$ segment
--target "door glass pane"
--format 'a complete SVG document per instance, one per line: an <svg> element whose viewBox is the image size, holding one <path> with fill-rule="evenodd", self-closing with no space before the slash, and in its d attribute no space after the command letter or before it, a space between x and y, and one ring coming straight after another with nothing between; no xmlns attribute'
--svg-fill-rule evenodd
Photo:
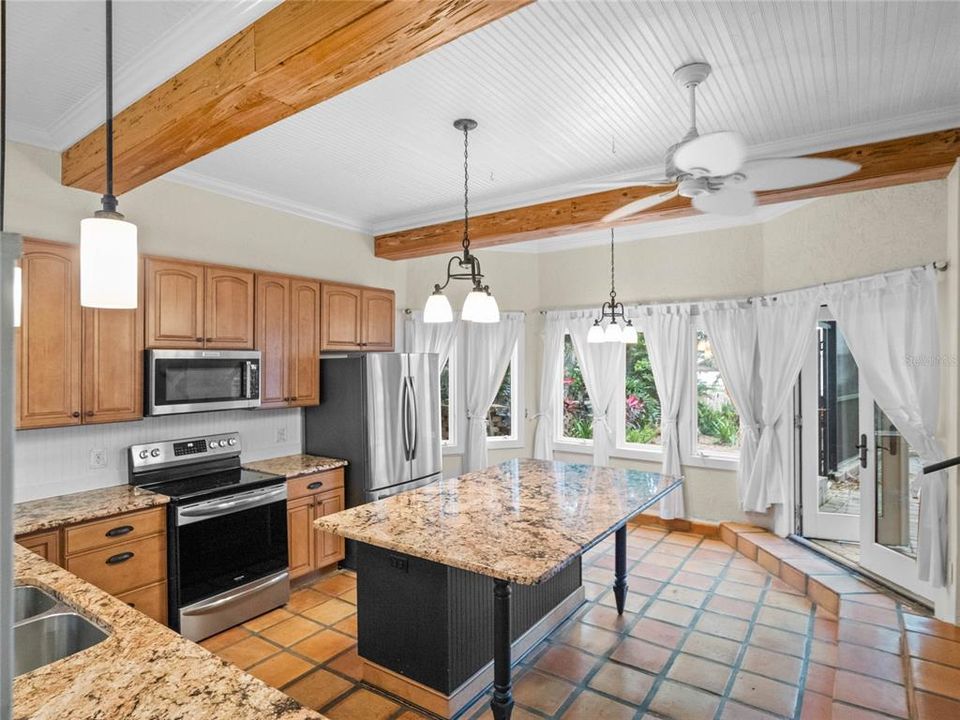
<svg viewBox="0 0 960 720"><path fill-rule="evenodd" d="M859 382L857 365L834 321L820 321L818 325L819 352L818 397L818 430L819 446L818 505L820 512L859 515L860 500L859 419Z"/></svg>
<svg viewBox="0 0 960 720"><path fill-rule="evenodd" d="M879 407L875 406L875 423L876 511L876 543L912 558L916 559L919 506L919 500L914 498L909 486L911 478L920 472L922 464L919 457L909 446Z"/></svg>

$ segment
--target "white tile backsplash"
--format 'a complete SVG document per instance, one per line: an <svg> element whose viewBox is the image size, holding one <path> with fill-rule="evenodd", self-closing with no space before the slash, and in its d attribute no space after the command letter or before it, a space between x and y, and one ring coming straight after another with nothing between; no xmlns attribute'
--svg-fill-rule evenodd
<svg viewBox="0 0 960 720"><path fill-rule="evenodd" d="M240 410L146 418L142 421L36 430L17 431L15 439L15 502L127 483L127 453L129 445L233 431L241 432L242 461L251 461L302 452L302 411L298 409L276 409L272 410ZM91 470L91 453L94 449L105 451L106 467Z"/></svg>

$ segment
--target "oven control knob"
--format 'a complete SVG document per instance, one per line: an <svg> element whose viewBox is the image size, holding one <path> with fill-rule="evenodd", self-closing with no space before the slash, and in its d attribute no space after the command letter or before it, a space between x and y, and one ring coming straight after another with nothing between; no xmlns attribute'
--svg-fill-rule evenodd
<svg viewBox="0 0 960 720"><path fill-rule="evenodd" d="M154 458L159 457L161 451L157 448L155 448L150 451L150 456Z"/></svg>
<svg viewBox="0 0 960 720"><path fill-rule="evenodd" d="M143 450L139 452L139 455L140 459L145 459L147 458L149 454L147 450Z"/></svg>
<svg viewBox="0 0 960 720"><path fill-rule="evenodd" d="M232 438L228 440L228 444L231 446L235 446L237 444L237 440L236 438Z"/></svg>
<svg viewBox="0 0 960 720"><path fill-rule="evenodd" d="M209 443L210 448L216 448L220 447L221 442L214 440Z"/></svg>

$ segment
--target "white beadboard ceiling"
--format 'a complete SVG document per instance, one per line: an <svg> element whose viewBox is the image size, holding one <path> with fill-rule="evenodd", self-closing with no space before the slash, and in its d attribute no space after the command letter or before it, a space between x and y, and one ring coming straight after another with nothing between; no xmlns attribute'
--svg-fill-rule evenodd
<svg viewBox="0 0 960 720"><path fill-rule="evenodd" d="M795 154L960 125L960 2L787 2L763 0L732 2L604 2L541 0L393 71L198 160L167 178L348 227L381 232L454 218L462 213L462 137L450 125L458 116L474 117L480 126L471 136L471 191L473 211L479 212L583 193L582 181L633 174L660 175L662 153L687 127L686 99L670 77L677 65L701 59L712 63L715 72L699 92L698 123L702 132L733 128L744 135L754 155ZM15 19L27 11L11 3L11 47L69 69L67 79L46 68L39 77L30 64L11 62L11 124L52 129L78 100L86 76L99 77L101 45L79 39L95 30L103 14L86 2L58 4L87 6L71 23L53 12L46 13L46 25L19 39ZM121 2L118 12L118 41L126 24L132 37L118 43L118 58L129 63L141 48L158 47L217 3ZM232 1L231 18L245 12L244 25L270 4ZM179 45L161 58L168 65L185 65L193 59ZM209 47L230 34L220 24L210 32Z"/></svg>

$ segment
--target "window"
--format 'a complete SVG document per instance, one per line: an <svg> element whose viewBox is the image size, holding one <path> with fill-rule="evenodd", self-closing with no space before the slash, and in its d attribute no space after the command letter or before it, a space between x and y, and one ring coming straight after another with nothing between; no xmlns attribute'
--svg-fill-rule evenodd
<svg viewBox="0 0 960 720"><path fill-rule="evenodd" d="M624 390L624 427L622 439L625 445L660 445L660 400L655 384L652 369L643 334L640 333L636 344L625 346L626 358L626 368Z"/></svg>
<svg viewBox="0 0 960 720"><path fill-rule="evenodd" d="M571 337L568 333L564 338L562 386L562 423L560 429L560 440L571 440L583 442L592 440L593 431L592 426L593 417L591 405Z"/></svg>
<svg viewBox="0 0 960 720"><path fill-rule="evenodd" d="M738 452L740 444L740 421L736 410L727 392L718 368L709 339L702 330L697 330L695 342L696 413L696 435L695 450L701 454L721 454L730 455Z"/></svg>
<svg viewBox="0 0 960 720"><path fill-rule="evenodd" d="M520 410L521 392L519 385L520 351L520 345L518 341L497 393L488 413L487 438L495 442L519 442L520 421L522 410Z"/></svg>

